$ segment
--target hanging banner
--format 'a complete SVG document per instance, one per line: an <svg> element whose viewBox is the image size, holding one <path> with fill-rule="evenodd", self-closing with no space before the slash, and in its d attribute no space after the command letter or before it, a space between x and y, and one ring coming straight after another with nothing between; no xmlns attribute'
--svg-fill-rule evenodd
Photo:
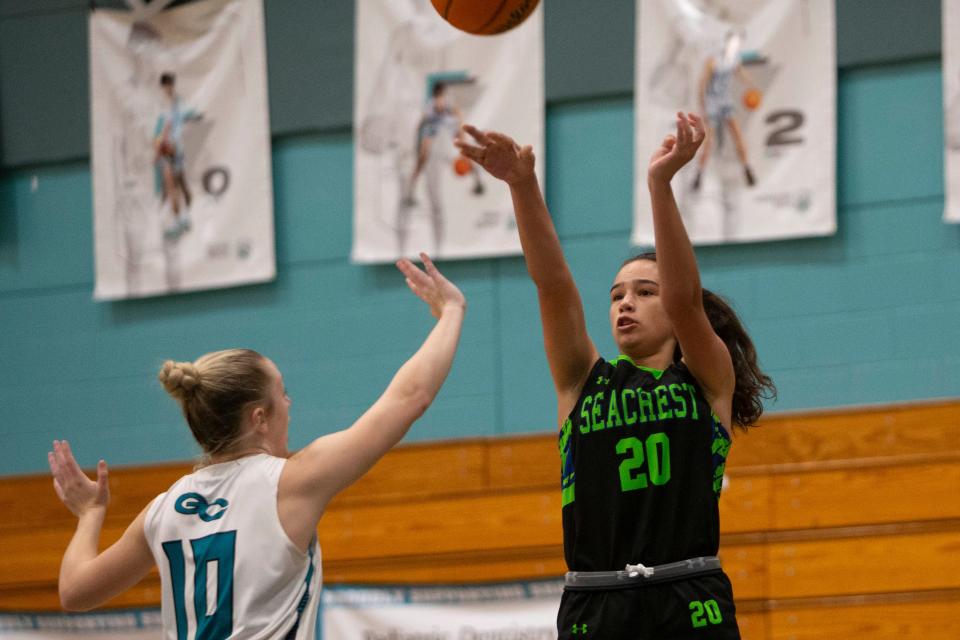
<svg viewBox="0 0 960 640"><path fill-rule="evenodd" d="M544 129L543 48L542 5L516 29L494 36L474 36L457 30L442 19L428 0L367 0L355 4L357 13L354 118L354 230L352 260L359 262L384 262L425 251L438 258L463 258L521 253L509 188L460 155L452 142L463 122L505 133L523 145L532 144L542 170Z"/></svg>
<svg viewBox="0 0 960 640"><path fill-rule="evenodd" d="M34 614L28 613L20 614L0 613L0 640L116 640L120 638L127 640L159 640L163 639L161 613L159 609L131 610L74 614L62 613Z"/></svg>
<svg viewBox="0 0 960 640"><path fill-rule="evenodd" d="M673 187L690 239L696 244L710 244L765 240L833 234L836 229L835 196L836 82L834 0L637 0L637 43L635 125L635 192L633 244L653 245L653 229L646 175L650 157L665 135L674 130L677 110L696 112L704 117L708 135L696 158L675 176Z"/></svg>
<svg viewBox="0 0 960 640"><path fill-rule="evenodd" d="M562 579L485 585L396 587L373 587L323 586L317 640L557 640L556 618L563 589ZM87 613L0 613L0 640L159 640L163 635L160 609L137 609Z"/></svg>
<svg viewBox="0 0 960 640"><path fill-rule="evenodd" d="M944 0L942 4L942 22L943 36L942 40L943 92L945 123L945 203L944 221L954 223L960 223L960 44L957 40L960 36L960 4L951 0Z"/></svg>
<svg viewBox="0 0 960 640"><path fill-rule="evenodd" d="M204 0L161 12L148 20L137 20L133 12L98 9L91 12L89 22L96 283L93 297L101 299L136 297L265 281L275 278L270 136L268 113L263 10L261 0Z"/></svg>
<svg viewBox="0 0 960 640"><path fill-rule="evenodd" d="M429 640L557 640L556 618L563 587L562 581L550 581L471 586L368 588L362 587L325 587L322 600L323 640L399 640L404 638Z"/></svg>

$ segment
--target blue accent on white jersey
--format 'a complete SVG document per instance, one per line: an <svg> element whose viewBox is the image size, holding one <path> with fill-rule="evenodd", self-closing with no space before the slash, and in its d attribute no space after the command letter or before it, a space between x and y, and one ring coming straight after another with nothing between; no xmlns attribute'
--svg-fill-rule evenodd
<svg viewBox="0 0 960 640"><path fill-rule="evenodd" d="M228 501L222 498L218 498L212 501L208 502L204 496L193 492L189 492L180 496L176 501L175 506L175 510L180 513L187 515L197 514L204 522L208 522L221 518L229 505ZM211 507L215 508L212 513L210 511Z"/></svg>

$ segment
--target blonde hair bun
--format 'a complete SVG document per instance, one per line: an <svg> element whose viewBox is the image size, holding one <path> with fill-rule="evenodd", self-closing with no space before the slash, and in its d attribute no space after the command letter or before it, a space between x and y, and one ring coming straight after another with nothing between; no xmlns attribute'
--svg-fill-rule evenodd
<svg viewBox="0 0 960 640"><path fill-rule="evenodd" d="M195 391L201 380L200 375L193 363L187 362L177 362L168 360L163 363L158 378L167 392L176 398L181 399Z"/></svg>

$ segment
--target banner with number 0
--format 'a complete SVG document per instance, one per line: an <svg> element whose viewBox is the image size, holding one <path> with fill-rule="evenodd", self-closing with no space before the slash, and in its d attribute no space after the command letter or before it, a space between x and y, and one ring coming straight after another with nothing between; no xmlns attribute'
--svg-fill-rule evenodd
<svg viewBox="0 0 960 640"><path fill-rule="evenodd" d="M835 198L836 80L834 8L832 0L637 0L637 48L636 81L634 245L653 245L653 227L645 173L653 151L674 128L677 110L699 113L704 119L708 135L696 158L678 173L672 184L690 238L696 244L715 244L834 234L836 229Z"/></svg>
<svg viewBox="0 0 960 640"><path fill-rule="evenodd" d="M89 32L96 281L94 295L97 299L130 298L267 281L275 277L273 206L263 7L261 0L205 0L171 8L149 18L130 11L97 8L89 14Z"/></svg>

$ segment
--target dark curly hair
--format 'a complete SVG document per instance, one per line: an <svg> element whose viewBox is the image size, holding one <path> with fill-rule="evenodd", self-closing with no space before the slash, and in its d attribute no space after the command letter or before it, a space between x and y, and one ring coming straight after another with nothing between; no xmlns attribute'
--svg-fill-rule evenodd
<svg viewBox="0 0 960 640"><path fill-rule="evenodd" d="M714 331L725 344L731 356L735 375L735 386L732 404L732 420L735 426L746 428L756 423L763 411L762 399L775 399L777 394L776 388L771 378L760 369L754 344L736 313L726 300L707 289L702 288L702 299L705 312ZM650 252L635 256L625 261L622 266L641 260L656 261L656 253ZM678 343L674 355L674 361L679 361L682 354Z"/></svg>

